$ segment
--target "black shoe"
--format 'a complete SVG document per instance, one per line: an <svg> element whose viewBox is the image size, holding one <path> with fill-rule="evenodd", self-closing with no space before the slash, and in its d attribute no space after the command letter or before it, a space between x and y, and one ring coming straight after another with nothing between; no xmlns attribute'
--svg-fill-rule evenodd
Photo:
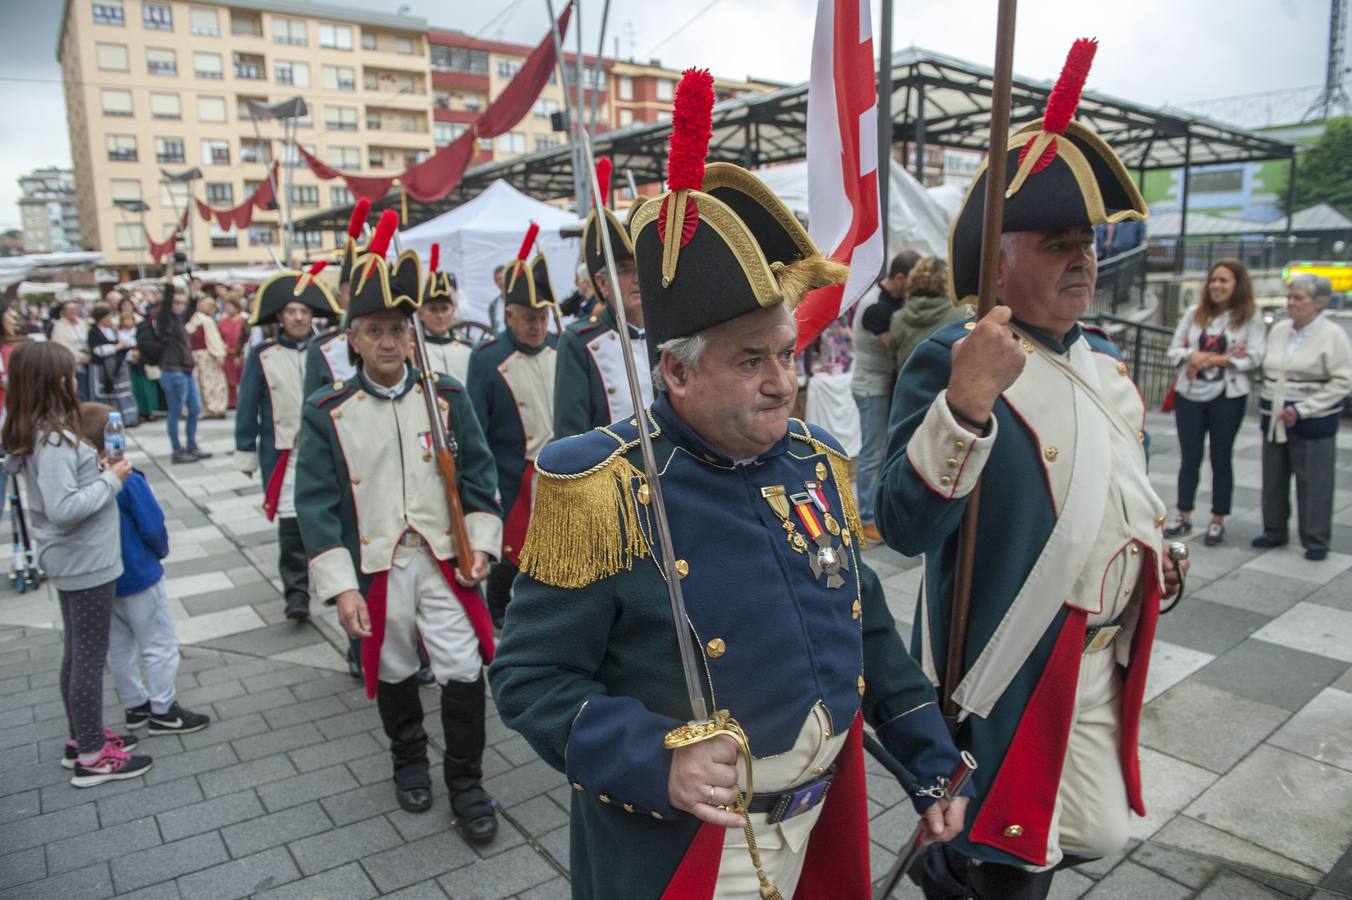
<svg viewBox="0 0 1352 900"><path fill-rule="evenodd" d="M93 787L108 781L127 779L144 775L152 765L152 758L144 756L131 756L110 742L103 747L97 760L86 766L76 761L71 780L73 786L79 788Z"/></svg>
<svg viewBox="0 0 1352 900"><path fill-rule="evenodd" d="M1192 528L1190 518L1179 516L1173 524L1163 529L1163 533L1164 537L1169 538L1184 536L1191 534Z"/></svg>
<svg viewBox="0 0 1352 900"><path fill-rule="evenodd" d="M1329 551L1325 548L1307 548L1304 553L1305 559L1312 561L1320 561L1326 559Z"/></svg>
<svg viewBox="0 0 1352 900"><path fill-rule="evenodd" d="M308 598L302 598L298 597L287 600L285 611L286 618L299 623L303 623L309 620L310 616L308 605Z"/></svg>
<svg viewBox="0 0 1352 900"><path fill-rule="evenodd" d="M415 677L419 685L425 686L434 684L436 680L434 674L429 666L424 665L415 673Z"/></svg>
<svg viewBox="0 0 1352 900"><path fill-rule="evenodd" d="M1224 542L1225 530L1223 524L1213 522L1208 525L1207 531L1204 537L1204 544L1208 546L1216 546Z"/></svg>
<svg viewBox="0 0 1352 900"><path fill-rule="evenodd" d="M105 741L125 753L129 753L138 746L138 740L134 733L121 734L109 728L104 728ZM78 750L74 742L68 740L65 745L63 758L61 762L62 767L69 770L75 768L78 760Z"/></svg>
<svg viewBox="0 0 1352 900"><path fill-rule="evenodd" d="M125 721L128 728L133 730L141 728L146 726L151 716L151 705L149 700L136 707L125 709Z"/></svg>
<svg viewBox="0 0 1352 900"><path fill-rule="evenodd" d="M159 714L152 713L149 722L149 734L153 736L193 733L205 729L210 723L209 716L184 709L175 701L165 713Z"/></svg>
<svg viewBox="0 0 1352 900"><path fill-rule="evenodd" d="M1274 548L1284 546L1289 542L1285 539L1275 539L1263 533L1251 540L1251 547L1255 548L1266 549Z"/></svg>
<svg viewBox="0 0 1352 900"><path fill-rule="evenodd" d="M193 446L188 448L187 449L187 453L191 454L194 458L199 460L209 458L214 455L212 452L203 450L199 447Z"/></svg>
<svg viewBox="0 0 1352 900"><path fill-rule="evenodd" d="M401 788L396 782L396 798L401 808L412 813L419 813L427 811L432 806L432 793L430 787L419 787Z"/></svg>
<svg viewBox="0 0 1352 900"><path fill-rule="evenodd" d="M175 464L196 462L199 458L187 449L177 449L172 452L171 462Z"/></svg>
<svg viewBox="0 0 1352 900"><path fill-rule="evenodd" d="M481 786L477 785L468 789L451 795L451 804L453 812L452 826L458 828L469 843L473 845L483 845L491 842L496 836L498 829L496 814L496 804Z"/></svg>

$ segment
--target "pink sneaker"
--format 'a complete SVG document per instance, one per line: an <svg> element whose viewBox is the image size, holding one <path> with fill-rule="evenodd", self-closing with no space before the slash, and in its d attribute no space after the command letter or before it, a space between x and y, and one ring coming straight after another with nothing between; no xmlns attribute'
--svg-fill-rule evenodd
<svg viewBox="0 0 1352 900"><path fill-rule="evenodd" d="M108 781L125 779L142 776L152 766L151 757L129 755L110 741L104 745L95 761L88 765L80 763L77 757L71 782L74 787L81 788L96 786Z"/></svg>
<svg viewBox="0 0 1352 900"><path fill-rule="evenodd" d="M120 734L110 728L104 727L105 740L124 752L130 752L138 746L138 738L133 734ZM66 740L64 752L61 764L65 769L74 769L78 756L78 748L74 741Z"/></svg>

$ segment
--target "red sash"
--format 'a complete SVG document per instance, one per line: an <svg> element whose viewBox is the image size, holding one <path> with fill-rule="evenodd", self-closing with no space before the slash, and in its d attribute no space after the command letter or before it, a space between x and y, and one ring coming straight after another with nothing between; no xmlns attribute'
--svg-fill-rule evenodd
<svg viewBox="0 0 1352 900"><path fill-rule="evenodd" d="M263 510L268 521L273 521L276 515L290 455L291 449L279 450L279 457L266 486L263 506Z"/></svg>
<svg viewBox="0 0 1352 900"><path fill-rule="evenodd" d="M503 537L503 557L518 566L520 555L530 521L533 503L532 491L533 485L534 461L527 461L515 501L504 524Z"/></svg>

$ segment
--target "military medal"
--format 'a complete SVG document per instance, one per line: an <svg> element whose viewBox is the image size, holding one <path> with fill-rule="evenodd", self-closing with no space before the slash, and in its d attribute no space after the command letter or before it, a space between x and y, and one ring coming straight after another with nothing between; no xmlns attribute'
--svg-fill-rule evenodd
<svg viewBox="0 0 1352 900"><path fill-rule="evenodd" d="M804 486L814 501L823 518L823 523L827 531L834 535L840 535L840 526L830 512L823 485L819 481L815 482L804 482Z"/></svg>
<svg viewBox="0 0 1352 900"><path fill-rule="evenodd" d="M826 576L826 588L840 588L845 582L839 573L842 569L848 572L849 568L848 554L832 545L831 537L818 517L818 505L821 501L806 491L791 495L789 499L808 533L818 547L816 554L810 554L808 558L815 577Z"/></svg>
<svg viewBox="0 0 1352 900"><path fill-rule="evenodd" d="M793 550L799 553L805 553L808 549L806 541L801 533L797 532L796 527L790 516L790 509L786 489L780 485L772 485L760 488L762 495L776 515L781 519L782 525L786 533L786 539Z"/></svg>

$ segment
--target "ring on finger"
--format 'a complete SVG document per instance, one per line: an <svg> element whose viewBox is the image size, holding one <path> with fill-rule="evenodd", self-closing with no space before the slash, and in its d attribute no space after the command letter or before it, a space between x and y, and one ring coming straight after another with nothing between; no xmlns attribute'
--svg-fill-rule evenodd
<svg viewBox="0 0 1352 900"><path fill-rule="evenodd" d="M709 791L709 795L708 804L711 806L717 806L715 795L715 787L710 784Z"/></svg>

